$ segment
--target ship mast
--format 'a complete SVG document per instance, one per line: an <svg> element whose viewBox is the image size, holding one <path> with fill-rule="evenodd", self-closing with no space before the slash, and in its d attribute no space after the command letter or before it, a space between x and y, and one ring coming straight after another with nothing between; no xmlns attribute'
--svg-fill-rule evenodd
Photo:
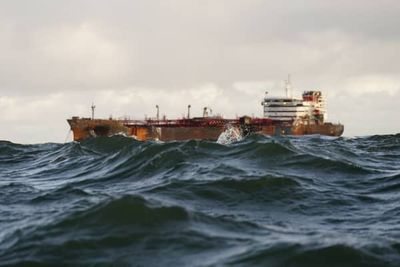
<svg viewBox="0 0 400 267"><path fill-rule="evenodd" d="M290 97L293 98L293 94L290 78L290 74L288 74L288 77L286 81L285 79L285 87L286 97L289 98L289 87L290 89Z"/></svg>
<svg viewBox="0 0 400 267"><path fill-rule="evenodd" d="M159 119L159 107L160 106L156 105L157 113L156 114L156 118L158 122Z"/></svg>
<svg viewBox="0 0 400 267"><path fill-rule="evenodd" d="M92 120L94 120L94 112L96 107L92 101L91 111L92 109Z"/></svg>

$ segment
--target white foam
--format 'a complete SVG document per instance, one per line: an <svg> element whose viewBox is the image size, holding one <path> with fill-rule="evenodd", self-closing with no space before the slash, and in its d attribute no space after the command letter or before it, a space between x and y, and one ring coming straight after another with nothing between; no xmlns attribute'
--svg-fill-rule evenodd
<svg viewBox="0 0 400 267"><path fill-rule="evenodd" d="M227 145L225 144L230 144L234 142L237 142L243 139L243 136L240 129L229 124L225 126L225 131L221 133L219 137L218 138L217 143Z"/></svg>

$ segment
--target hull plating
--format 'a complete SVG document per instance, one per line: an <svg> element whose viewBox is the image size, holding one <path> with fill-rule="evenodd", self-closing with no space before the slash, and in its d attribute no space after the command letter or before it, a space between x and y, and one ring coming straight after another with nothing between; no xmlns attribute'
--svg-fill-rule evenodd
<svg viewBox="0 0 400 267"><path fill-rule="evenodd" d="M220 135L224 130L226 125L229 124L239 128L245 135L252 133L268 135L302 135L317 134L331 136L338 136L342 135L344 129L343 125L339 124L326 123L322 124L300 124L284 123L268 120L256 119L222 120L215 121L209 120L187 120L182 124L161 124L154 123L136 124L132 124L117 120L93 120L89 119L73 118L68 121L73 132L73 137L74 141L80 141L91 137L102 136L111 136L117 134L122 134L133 137L141 141L152 140L171 141L190 140L192 139L216 141Z"/></svg>

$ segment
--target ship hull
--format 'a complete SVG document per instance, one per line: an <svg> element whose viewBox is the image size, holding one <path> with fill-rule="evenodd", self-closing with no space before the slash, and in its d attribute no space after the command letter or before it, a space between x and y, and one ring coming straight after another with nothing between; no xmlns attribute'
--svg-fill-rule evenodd
<svg viewBox="0 0 400 267"><path fill-rule="evenodd" d="M318 134L328 136L340 136L343 134L344 128L341 124L324 123L322 124L296 125L286 126L279 125L265 126L260 129L257 133L261 133L265 135L275 136L278 135L292 135L296 136Z"/></svg>
<svg viewBox="0 0 400 267"><path fill-rule="evenodd" d="M317 134L331 136L338 136L342 135L344 129L343 125L339 124L326 123L320 124L302 124L284 123L262 119L253 120L249 117L245 122L242 118L237 120L220 120L203 119L179 121L179 123L168 124L161 122L151 122L138 124L120 120L104 120L94 119L75 118L68 120L70 126L73 133L73 141L81 141L88 138L100 136L110 136L120 134L133 137L138 140L143 141L149 140L174 141L193 140L191 139L216 141L225 128L227 124L237 127L246 135L255 133L273 136L280 135L304 135Z"/></svg>

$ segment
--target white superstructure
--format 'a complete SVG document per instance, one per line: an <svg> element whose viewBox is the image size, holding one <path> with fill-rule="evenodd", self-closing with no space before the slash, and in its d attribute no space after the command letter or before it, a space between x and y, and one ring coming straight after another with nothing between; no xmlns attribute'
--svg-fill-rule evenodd
<svg viewBox="0 0 400 267"><path fill-rule="evenodd" d="M264 110L264 117L269 118L276 120L285 120L287 121L299 119L307 119L318 123L319 122L323 123L325 115L324 101L322 95L320 91L305 91L302 96L302 99L295 98L291 97L268 97L267 93L262 103Z"/></svg>

